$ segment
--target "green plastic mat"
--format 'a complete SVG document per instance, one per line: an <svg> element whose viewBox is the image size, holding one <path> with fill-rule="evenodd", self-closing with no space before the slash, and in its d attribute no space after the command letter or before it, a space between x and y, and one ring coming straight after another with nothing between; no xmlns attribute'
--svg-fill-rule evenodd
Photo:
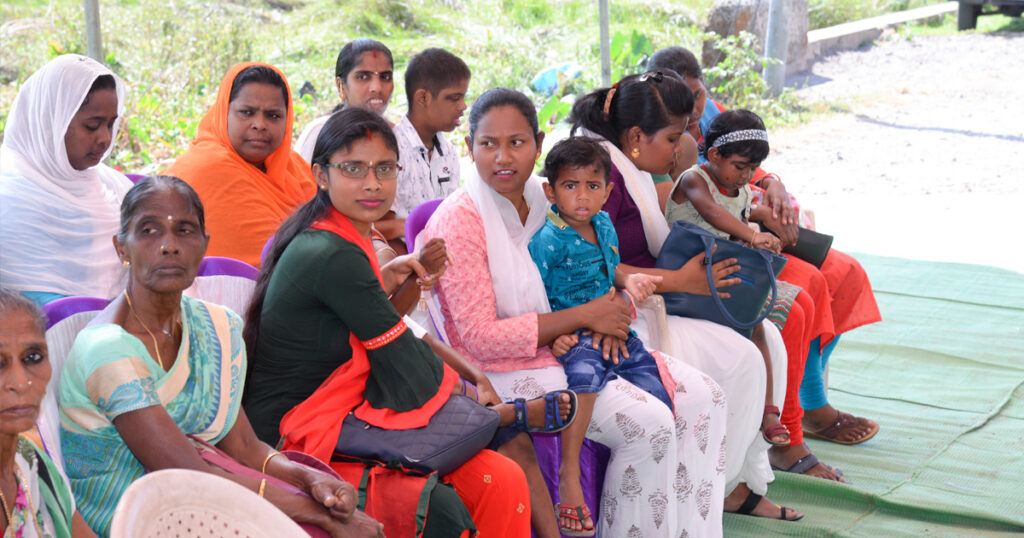
<svg viewBox="0 0 1024 538"><path fill-rule="evenodd" d="M806 518L795 523L726 514L725 536L859 536L882 537L915 536L1010 536L1024 532L1024 274L984 266L925 262L857 254L871 278L884 321L846 334L830 361L829 400L840 409L877 420L882 428L876 437L861 445L851 446L808 440L811 450L823 461L841 468L850 483L846 485L789 473L777 473L768 495L775 501L804 511Z"/></svg>

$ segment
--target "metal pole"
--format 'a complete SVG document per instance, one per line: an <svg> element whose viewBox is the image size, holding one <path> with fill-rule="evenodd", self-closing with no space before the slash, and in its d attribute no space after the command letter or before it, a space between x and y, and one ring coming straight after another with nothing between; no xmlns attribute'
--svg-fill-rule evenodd
<svg viewBox="0 0 1024 538"><path fill-rule="evenodd" d="M610 46L608 0L598 0L599 8L600 32L600 49L601 71L601 79L603 87L608 87L612 84L611 77Z"/></svg>
<svg viewBox="0 0 1024 538"><path fill-rule="evenodd" d="M786 62L788 43L789 11L788 6L788 0L771 0L767 30L765 52L766 58L777 60L777 62L771 62L764 67L762 76L768 85L772 95L779 95L785 86Z"/></svg>
<svg viewBox="0 0 1024 538"><path fill-rule="evenodd" d="M84 0L85 21L88 56L103 64L104 58L102 48L102 41L100 25L99 6L98 0Z"/></svg>

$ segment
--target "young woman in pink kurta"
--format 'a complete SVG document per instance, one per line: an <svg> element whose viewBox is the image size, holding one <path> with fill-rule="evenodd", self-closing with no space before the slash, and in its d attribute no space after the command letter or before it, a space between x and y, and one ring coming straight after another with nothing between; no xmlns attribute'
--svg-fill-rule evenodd
<svg viewBox="0 0 1024 538"><path fill-rule="evenodd" d="M426 237L443 237L453 260L437 287L449 343L484 369L502 398L528 397L566 386L565 374L548 347L556 336L584 327L605 334L625 333L629 323L625 303L610 295L580 306L551 313L539 278L525 245L543 221L548 206L537 179L530 175L542 141L533 106L527 97L513 90L495 89L482 94L471 109L469 142L476 166L466 172L465 187L444 201L426 227ZM674 385L675 413L631 383L616 378L599 393L587 437L608 446L613 451L605 479L601 507L593 515L601 536L720 536L725 464L725 396L716 383L697 370L667 355L662 362ZM539 283L542 303L530 311L530 296L536 292ZM494 264L500 259L511 263Z"/></svg>

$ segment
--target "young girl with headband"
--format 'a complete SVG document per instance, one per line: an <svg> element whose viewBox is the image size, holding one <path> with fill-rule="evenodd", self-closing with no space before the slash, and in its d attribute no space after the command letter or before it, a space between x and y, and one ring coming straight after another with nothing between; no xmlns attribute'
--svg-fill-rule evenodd
<svg viewBox="0 0 1024 538"><path fill-rule="evenodd" d="M766 206L752 207L750 182L754 172L768 154L769 148L765 127L761 119L750 111L739 109L722 113L714 120L705 136L705 146L701 149L708 162L695 165L681 175L674 186L666 205L665 214L670 224L682 220L693 223L721 238L741 241L753 247L768 250L778 254L782 246L779 238L748 224L748 220L760 220L758 212L772 210ZM773 404L772 373L771 362L761 325L756 325L750 338L762 352L767 372L767 387L762 425L762 432L766 441L776 446L786 446L790 442L788 429L780 423L781 411Z"/></svg>

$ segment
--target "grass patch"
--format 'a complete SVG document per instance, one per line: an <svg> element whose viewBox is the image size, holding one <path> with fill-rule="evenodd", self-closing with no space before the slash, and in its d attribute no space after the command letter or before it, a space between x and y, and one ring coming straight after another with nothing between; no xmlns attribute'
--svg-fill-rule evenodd
<svg viewBox="0 0 1024 538"><path fill-rule="evenodd" d="M336 106L333 70L337 52L344 43L356 37L373 36L391 47L399 74L413 54L429 46L445 47L464 59L473 72L469 98L488 88L502 86L522 90L533 97L539 109L546 105L551 130L575 96L599 86L598 4L590 0L237 0L222 3L196 0L130 0L101 3L101 17L106 61L129 85L125 117L110 161L128 172L147 173L165 169L192 141L200 118L211 104L223 74L235 62L258 59L281 67L295 92L308 81L314 90L295 102L297 129ZM85 52L82 6L79 0L6 0L0 6L0 128L21 83L50 58L66 52ZM641 69L649 51L678 44L699 52L706 37L700 25L713 0L635 0L610 3L611 32L643 44L635 54L625 54L613 68L617 76ZM734 47L735 60L718 73L715 96L729 106L743 106L759 111L772 126L804 121L812 112L787 93L776 99L764 99L757 56L741 44ZM548 97L531 93L529 82L540 70L570 61L578 63L584 74L552 103ZM402 77L398 77L388 116L398 119L406 108ZM832 20L863 16L854 0L839 0ZM919 5L932 0L856 0L874 6ZM982 17L983 25L996 18Z"/></svg>

